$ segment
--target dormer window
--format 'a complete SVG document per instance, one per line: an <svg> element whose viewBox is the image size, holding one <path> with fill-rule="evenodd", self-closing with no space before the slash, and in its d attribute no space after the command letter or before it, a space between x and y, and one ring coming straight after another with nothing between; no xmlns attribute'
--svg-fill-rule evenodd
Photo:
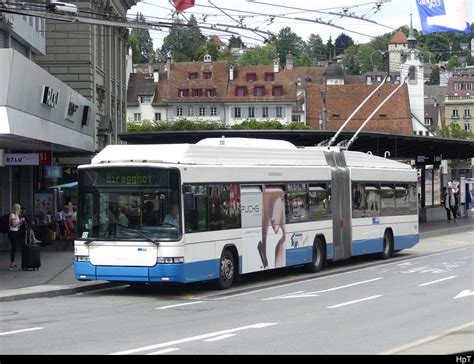
<svg viewBox="0 0 474 364"><path fill-rule="evenodd" d="M273 86L272 91L272 96L283 96L283 86Z"/></svg>
<svg viewBox="0 0 474 364"><path fill-rule="evenodd" d="M372 82L372 76L366 76L366 80L367 84L371 84Z"/></svg>
<svg viewBox="0 0 474 364"><path fill-rule="evenodd" d="M203 79L212 79L212 72L208 71L204 71L206 72L203 72Z"/></svg>
<svg viewBox="0 0 474 364"><path fill-rule="evenodd" d="M185 97L189 96L189 89L180 89L179 92L179 97Z"/></svg>
<svg viewBox="0 0 474 364"><path fill-rule="evenodd" d="M249 82L253 82L257 80L257 76L256 73L247 73L246 76L246 81Z"/></svg>
<svg viewBox="0 0 474 364"><path fill-rule="evenodd" d="M198 78L198 73L196 72L192 72L188 73L188 79L190 80L194 80Z"/></svg>
<svg viewBox="0 0 474 364"><path fill-rule="evenodd" d="M265 81L268 82L273 82L275 78L274 73L265 73Z"/></svg>
<svg viewBox="0 0 474 364"><path fill-rule="evenodd" d="M235 96L247 96L248 92L247 87L241 86L237 86L235 90Z"/></svg>
<svg viewBox="0 0 474 364"><path fill-rule="evenodd" d="M216 97L217 93L216 89L214 88L212 89L206 89L206 96L209 97Z"/></svg>
<svg viewBox="0 0 474 364"><path fill-rule="evenodd" d="M195 97L201 97L202 95L202 89L192 89L192 96Z"/></svg>
<svg viewBox="0 0 474 364"><path fill-rule="evenodd" d="M265 87L263 86L255 86L254 89L253 95L256 96L265 96L266 92Z"/></svg>
<svg viewBox="0 0 474 364"><path fill-rule="evenodd" d="M152 102L152 96L140 96L139 99L140 103L143 104L151 104Z"/></svg>

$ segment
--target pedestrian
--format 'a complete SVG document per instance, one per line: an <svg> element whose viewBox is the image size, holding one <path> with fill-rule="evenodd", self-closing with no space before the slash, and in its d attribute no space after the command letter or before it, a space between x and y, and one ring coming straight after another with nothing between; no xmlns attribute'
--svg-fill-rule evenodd
<svg viewBox="0 0 474 364"><path fill-rule="evenodd" d="M15 257L17 248L19 244L19 232L20 228L24 223L24 219L20 216L21 204L15 203L12 207L11 212L9 215L9 228L8 237L11 245L10 254L10 263L9 270L19 270L15 262Z"/></svg>
<svg viewBox="0 0 474 364"><path fill-rule="evenodd" d="M457 217L457 211L458 205L457 196L455 195L451 186L449 186L446 193L445 191L443 194L443 204L446 210L447 216L447 220L450 221L451 219L451 213L453 216L454 221L456 221Z"/></svg>

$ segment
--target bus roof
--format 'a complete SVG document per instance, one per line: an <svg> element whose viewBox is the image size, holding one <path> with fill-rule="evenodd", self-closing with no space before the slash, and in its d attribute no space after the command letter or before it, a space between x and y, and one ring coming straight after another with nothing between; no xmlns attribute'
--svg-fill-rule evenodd
<svg viewBox="0 0 474 364"><path fill-rule="evenodd" d="M254 166L258 165L267 166L328 166L324 151L340 152L339 148L316 147L304 148L297 148L289 142L280 143L280 141L260 139L232 138L225 138L223 145L219 145L220 138L211 138L214 140L207 140L194 144L117 145L109 145L96 155L92 160L92 164L117 163L155 163L201 165L225 165ZM411 169L409 165L391 160L359 152L344 151L344 156L348 167L367 168L378 168Z"/></svg>

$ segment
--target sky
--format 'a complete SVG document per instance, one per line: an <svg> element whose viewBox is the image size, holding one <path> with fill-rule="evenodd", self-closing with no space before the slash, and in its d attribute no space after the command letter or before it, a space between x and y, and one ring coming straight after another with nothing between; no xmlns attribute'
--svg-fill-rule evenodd
<svg viewBox="0 0 474 364"><path fill-rule="evenodd" d="M209 29L202 29L203 35L218 35L225 43L231 35L240 36L245 44L249 46L264 45L263 40L269 35L236 28L240 24L253 29L267 32L278 33L283 27L289 27L298 35L306 41L311 34L319 34L325 43L331 37L333 41L342 33L349 35L355 42L361 44L369 42L373 37L390 32L403 25L410 25L410 10L413 14L413 25L415 29L422 30L416 3L419 0L306 0L302 1L272 0L195 0L195 6L181 13L188 19L192 13L200 23L207 28L218 23L220 28L226 28L238 34L231 34ZM174 8L169 0L142 0L128 11L128 15L133 16L139 11L148 19L154 21L171 22ZM155 49L161 47L163 40L167 34L167 27L161 31L151 30L150 34L153 40ZM317 19L337 25L343 29L307 21L300 21L295 18ZM326 14L330 12L339 14L344 11L349 14L368 19L374 23L347 17ZM474 22L474 1L467 0L469 21ZM376 2L381 4L377 11Z"/></svg>

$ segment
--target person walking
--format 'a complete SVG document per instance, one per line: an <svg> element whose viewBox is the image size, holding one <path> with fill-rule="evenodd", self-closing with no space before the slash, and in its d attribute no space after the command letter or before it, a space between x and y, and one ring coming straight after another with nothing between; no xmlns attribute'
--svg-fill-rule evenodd
<svg viewBox="0 0 474 364"><path fill-rule="evenodd" d="M457 217L457 211L458 205L457 198L453 191L452 187L448 187L447 193L445 194L443 203L447 213L447 219L449 222L451 219L451 213L453 216L454 221L456 221Z"/></svg>
<svg viewBox="0 0 474 364"><path fill-rule="evenodd" d="M19 232L20 228L24 222L24 218L20 218L21 204L15 203L12 207L11 213L9 215L9 228L8 237L10 241L11 246L10 253L10 263L9 270L19 270L15 262L15 257L17 248L19 244Z"/></svg>

